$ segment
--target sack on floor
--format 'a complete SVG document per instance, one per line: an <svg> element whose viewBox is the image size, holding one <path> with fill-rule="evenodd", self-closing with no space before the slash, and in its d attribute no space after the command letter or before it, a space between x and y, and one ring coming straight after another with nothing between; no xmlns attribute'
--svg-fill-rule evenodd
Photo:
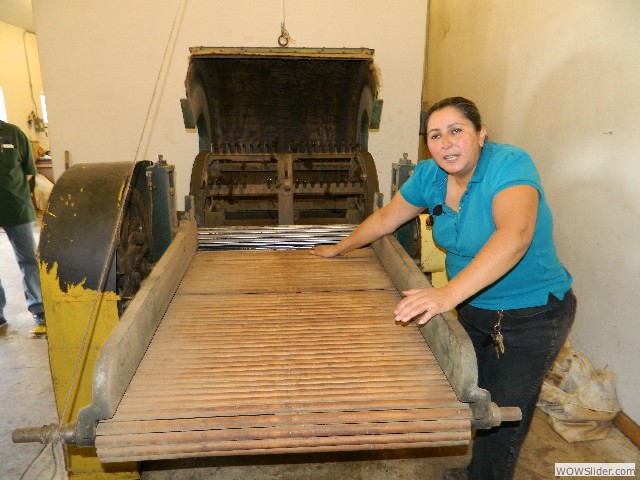
<svg viewBox="0 0 640 480"><path fill-rule="evenodd" d="M42 174L38 173L35 177L35 183L34 194L35 204L37 209L43 211L45 210L48 204L50 195L53 188L54 184Z"/></svg>
<svg viewBox="0 0 640 480"><path fill-rule="evenodd" d="M569 442L601 439L606 438L611 428L613 419L620 410L616 392L616 376L614 372L601 369L594 369L588 358L573 349L568 339L544 381L538 401L538 407L549 416L549 422L553 429Z"/></svg>

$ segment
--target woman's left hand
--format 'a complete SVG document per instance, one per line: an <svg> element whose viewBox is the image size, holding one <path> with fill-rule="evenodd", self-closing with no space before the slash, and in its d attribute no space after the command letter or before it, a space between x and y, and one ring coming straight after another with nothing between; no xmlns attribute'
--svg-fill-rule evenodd
<svg viewBox="0 0 640 480"><path fill-rule="evenodd" d="M446 288L437 288L415 289L402 292L405 297L399 302L395 310L395 320L401 322L406 323L419 316L418 321L418 325L423 325L436 315L454 309L457 305L448 297Z"/></svg>

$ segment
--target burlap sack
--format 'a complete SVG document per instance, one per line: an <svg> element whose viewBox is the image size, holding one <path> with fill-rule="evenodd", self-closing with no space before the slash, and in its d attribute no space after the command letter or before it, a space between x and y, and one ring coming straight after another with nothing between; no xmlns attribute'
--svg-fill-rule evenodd
<svg viewBox="0 0 640 480"><path fill-rule="evenodd" d="M568 340L544 381L538 401L539 408L549 415L549 422L553 429L569 442L601 439L606 438L611 428L611 422L620 409L616 394L616 376L613 372L601 369L594 369L588 358L573 349Z"/></svg>

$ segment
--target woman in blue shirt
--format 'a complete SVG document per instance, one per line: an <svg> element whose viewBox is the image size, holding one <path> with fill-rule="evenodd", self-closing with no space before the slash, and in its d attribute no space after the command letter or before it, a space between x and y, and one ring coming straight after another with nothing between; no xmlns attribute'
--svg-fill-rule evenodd
<svg viewBox="0 0 640 480"><path fill-rule="evenodd" d="M477 108L472 102L461 97L451 97L436 103L427 111L426 138L433 160L418 163L413 175L387 205L366 219L351 235L335 245L315 247L312 254L330 257L364 246L391 232L426 209L432 213L434 239L447 252L446 261L449 283L443 287L406 291L395 312L397 321L408 322L417 317L418 324L424 324L435 315L457 308L460 320L472 340L478 360L478 384L491 393L493 401L500 406L520 406L523 416L521 421L476 434L471 464L467 468L447 470L444 479L512 479L519 450L530 425L542 381L566 339L575 315L575 298L571 290L571 276L558 260L553 240L552 219L535 165L527 153L516 147L489 142Z"/></svg>

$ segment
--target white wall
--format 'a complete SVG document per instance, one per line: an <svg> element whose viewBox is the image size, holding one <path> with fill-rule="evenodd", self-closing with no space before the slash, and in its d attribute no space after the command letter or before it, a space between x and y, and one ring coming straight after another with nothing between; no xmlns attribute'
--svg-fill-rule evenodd
<svg viewBox="0 0 640 480"><path fill-rule="evenodd" d="M27 121L31 112L34 111L41 118L42 112L40 101L40 94L42 87L39 58L35 35L14 26L0 22L0 86L3 90L6 105L8 121L20 127L31 140L38 141L46 151L49 147L49 140L45 133L36 132L34 128L29 126Z"/></svg>
<svg viewBox="0 0 640 480"><path fill-rule="evenodd" d="M574 289L578 298L578 314L571 336L574 347L589 357L596 367L610 369L617 373L619 400L625 412L640 424L640 330L637 316L640 311L640 161L640 132L637 127L640 109L640 3L636 0L584 0L520 2L505 0L431 0L427 94L430 103L446 96L463 95L477 102L493 140L519 145L531 153L538 166L555 219L555 235L561 259L574 276Z"/></svg>
<svg viewBox="0 0 640 480"><path fill-rule="evenodd" d="M32 0L44 82L47 91L51 142L56 177L62 173L64 152L69 150L71 163L156 159L159 154L176 167L179 204L188 192L191 166L198 149L197 134L185 132L179 102L185 96L184 85L190 46L261 46L276 47L282 18L282 0L243 0L238 2L197 0L183 2L165 0L92 2L52 0ZM381 189L388 201L391 165L406 152L415 160L418 147L417 135L423 74L426 17L426 1L410 0L389 8L385 0L328 1L297 0L285 2L286 27L293 39L292 47L365 47L375 49L375 62L381 73L380 97L384 103L380 131L370 133L369 148L378 165ZM163 54L168 45L173 19L177 18L175 42L168 51L167 68L160 70ZM160 83L138 154L138 147L159 71Z"/></svg>

